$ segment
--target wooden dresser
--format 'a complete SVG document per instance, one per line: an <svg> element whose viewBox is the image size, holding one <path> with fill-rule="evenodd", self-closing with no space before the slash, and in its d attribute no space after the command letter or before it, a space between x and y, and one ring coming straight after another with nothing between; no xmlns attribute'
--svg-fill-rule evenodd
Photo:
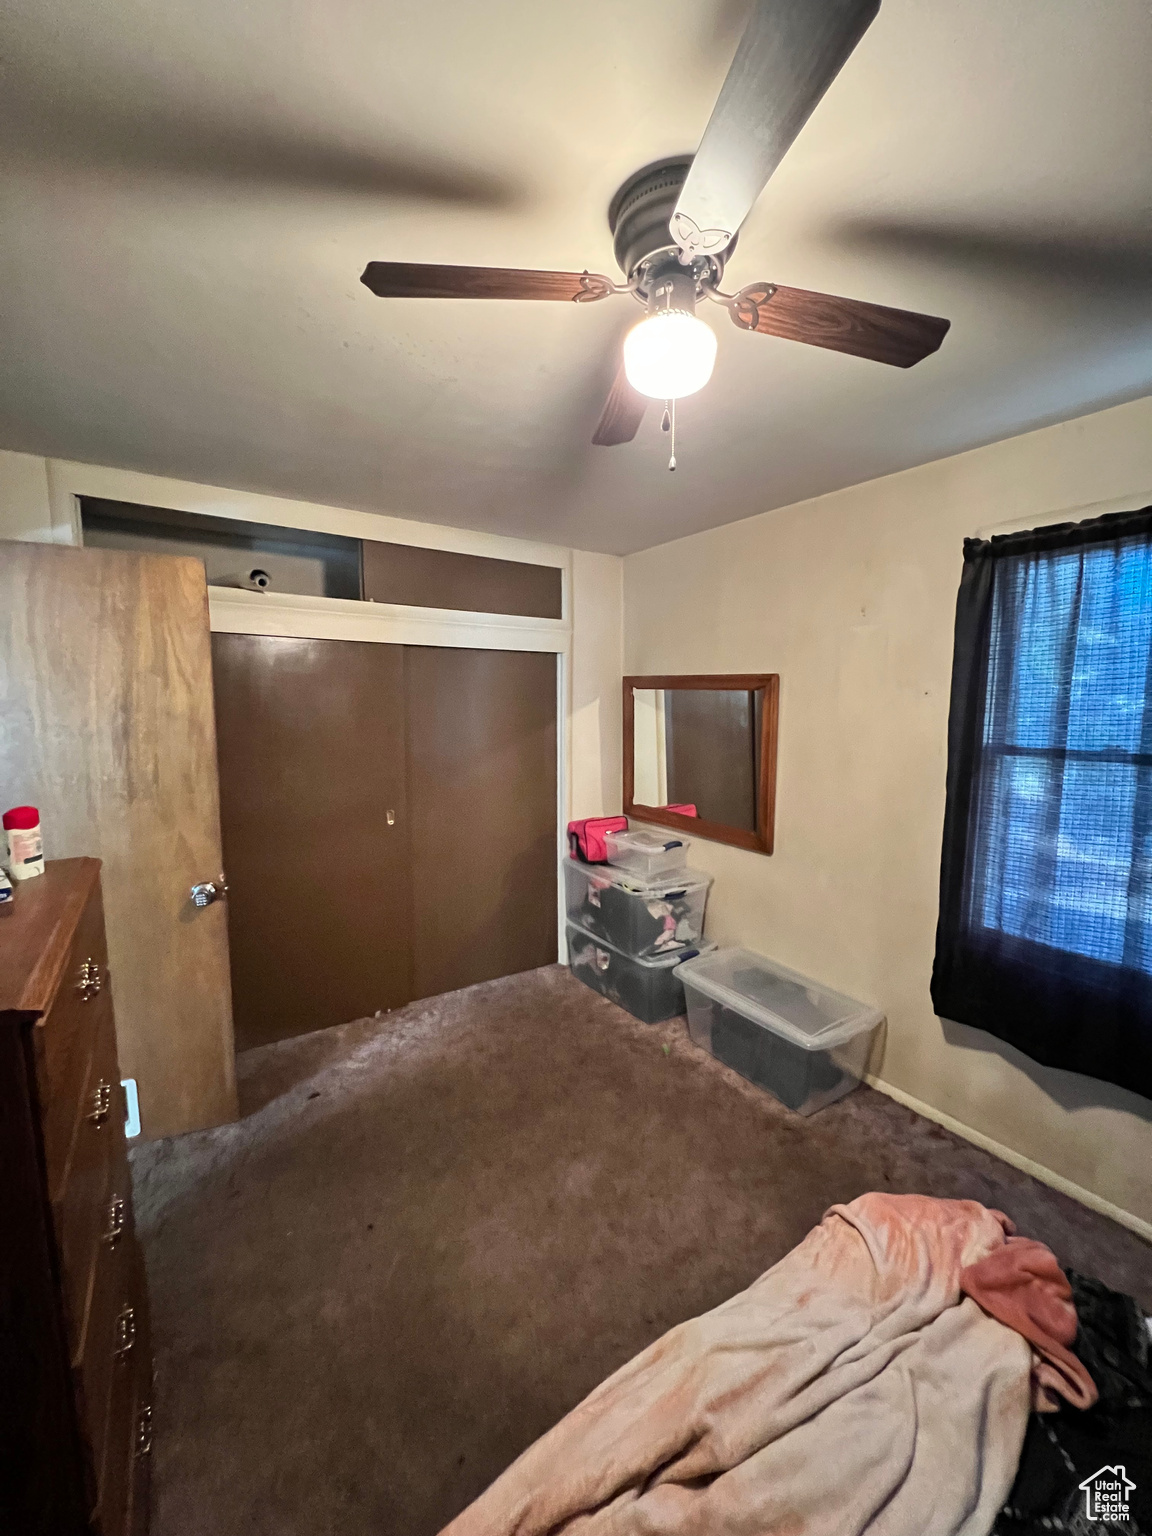
<svg viewBox="0 0 1152 1536"><path fill-rule="evenodd" d="M17 884L13 903L0 910L0 1532L8 1536L58 1536L97 1532L104 1536L138 1536L147 1529L151 1426L151 1360L145 1275L134 1226L101 897L99 860L73 859L49 862L43 876Z"/></svg>

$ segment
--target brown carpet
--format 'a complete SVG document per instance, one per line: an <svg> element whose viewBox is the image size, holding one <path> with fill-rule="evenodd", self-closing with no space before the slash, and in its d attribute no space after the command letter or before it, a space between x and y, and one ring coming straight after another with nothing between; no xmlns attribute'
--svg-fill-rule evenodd
<svg viewBox="0 0 1152 1536"><path fill-rule="evenodd" d="M132 1161L153 1301L156 1366L153 1536L429 1536L603 1377L670 1326L725 1299L781 1257L835 1203L873 1188L975 1198L1008 1211L1023 1232L1048 1242L1060 1258L1152 1303L1152 1251L1142 1240L867 1088L804 1121L690 1045L683 1022L644 1027L554 966L246 1053L239 1061L245 1117L239 1124L139 1148Z"/></svg>

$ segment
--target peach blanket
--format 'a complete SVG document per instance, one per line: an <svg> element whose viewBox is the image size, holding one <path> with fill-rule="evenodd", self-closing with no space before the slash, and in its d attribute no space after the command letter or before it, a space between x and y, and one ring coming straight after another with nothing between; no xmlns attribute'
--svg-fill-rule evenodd
<svg viewBox="0 0 1152 1536"><path fill-rule="evenodd" d="M960 1294L960 1272L1003 1247L1012 1223L975 1202L872 1194L831 1210L802 1243L743 1292L708 1313L675 1328L627 1363L530 1448L445 1530L443 1536L779 1536L986 1536L1012 1485L1029 1413L1031 1350L1025 1339Z"/></svg>

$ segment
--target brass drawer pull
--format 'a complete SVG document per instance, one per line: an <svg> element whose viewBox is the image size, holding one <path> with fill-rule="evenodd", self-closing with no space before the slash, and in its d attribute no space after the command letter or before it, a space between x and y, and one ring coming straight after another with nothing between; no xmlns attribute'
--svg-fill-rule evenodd
<svg viewBox="0 0 1152 1536"><path fill-rule="evenodd" d="M122 1197L114 1195L109 1203L108 1210L108 1223L107 1228L101 1236L101 1242L111 1248L115 1248L123 1234L125 1228L126 1204Z"/></svg>
<svg viewBox="0 0 1152 1536"><path fill-rule="evenodd" d="M149 1402L142 1406L138 1415L137 1422L135 1448L135 1455L138 1460L149 1455L152 1449L152 1407Z"/></svg>
<svg viewBox="0 0 1152 1536"><path fill-rule="evenodd" d="M92 1107L87 1115L87 1119L98 1128L102 1126L108 1118L111 1109L112 1085L102 1078L92 1094Z"/></svg>
<svg viewBox="0 0 1152 1536"><path fill-rule="evenodd" d="M135 1312L131 1305L125 1305L117 1316L115 1332L116 1344L114 1351L114 1359L124 1359L134 1347L136 1337Z"/></svg>
<svg viewBox="0 0 1152 1536"><path fill-rule="evenodd" d="M86 1002L98 995L103 985L100 963L89 957L83 961L79 968L76 984L76 989L80 994L82 1001Z"/></svg>

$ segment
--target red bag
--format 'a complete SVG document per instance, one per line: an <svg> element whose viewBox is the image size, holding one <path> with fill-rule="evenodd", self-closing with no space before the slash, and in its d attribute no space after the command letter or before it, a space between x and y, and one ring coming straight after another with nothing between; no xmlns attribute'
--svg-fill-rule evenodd
<svg viewBox="0 0 1152 1536"><path fill-rule="evenodd" d="M623 816L584 819L570 822L567 829L572 857L586 863L607 863L607 851L604 839L605 833L628 830L628 820Z"/></svg>
<svg viewBox="0 0 1152 1536"><path fill-rule="evenodd" d="M684 803L680 804L670 804L665 807L667 811L694 818L698 816L696 805L689 803Z"/></svg>

